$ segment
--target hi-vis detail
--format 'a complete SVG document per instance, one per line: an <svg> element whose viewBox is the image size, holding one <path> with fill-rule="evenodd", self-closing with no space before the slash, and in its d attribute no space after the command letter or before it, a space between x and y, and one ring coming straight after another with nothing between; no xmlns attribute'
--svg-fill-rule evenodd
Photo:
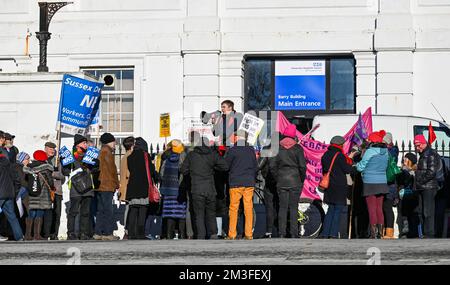
<svg viewBox="0 0 450 285"><path fill-rule="evenodd" d="M101 90L104 84L87 80L66 74L65 74L63 78L61 92L61 97L58 116L58 121L61 125L61 132L73 135L76 134L80 134L85 135L97 112L101 99Z"/></svg>

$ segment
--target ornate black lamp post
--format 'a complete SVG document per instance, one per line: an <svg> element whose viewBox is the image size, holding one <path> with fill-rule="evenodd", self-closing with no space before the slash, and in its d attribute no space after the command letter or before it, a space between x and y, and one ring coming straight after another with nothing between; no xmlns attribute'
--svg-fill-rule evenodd
<svg viewBox="0 0 450 285"><path fill-rule="evenodd" d="M58 10L67 5L74 2L39 2L40 12L40 28L39 32L36 32L36 36L39 41L40 49L40 56L39 65L37 71L40 72L48 72L47 61L47 41L50 39L51 33L48 32L48 28L51 20L54 15Z"/></svg>

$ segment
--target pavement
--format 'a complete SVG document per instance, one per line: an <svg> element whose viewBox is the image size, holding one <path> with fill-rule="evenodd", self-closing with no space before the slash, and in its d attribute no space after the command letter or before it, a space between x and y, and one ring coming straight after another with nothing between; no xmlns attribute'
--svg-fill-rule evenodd
<svg viewBox="0 0 450 285"><path fill-rule="evenodd" d="M372 264L376 265L405 264L421 265L426 264L450 264L450 239L429 239L375 240L362 239L354 240L285 239L256 239L254 240L236 240L232 241L222 240L137 240L103 241L54 241L0 242L0 265L46 264L59 265L67 264L98 265L140 264L157 265L171 264L178 265L300 265L349 264L361 265Z"/></svg>

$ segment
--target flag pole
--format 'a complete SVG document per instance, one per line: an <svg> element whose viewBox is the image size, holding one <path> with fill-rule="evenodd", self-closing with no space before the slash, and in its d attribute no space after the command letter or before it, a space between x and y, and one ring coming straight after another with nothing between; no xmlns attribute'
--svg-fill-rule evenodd
<svg viewBox="0 0 450 285"><path fill-rule="evenodd" d="M56 154L55 167L58 167L59 163L59 152L61 144L61 121L60 119L58 123L57 136L57 145Z"/></svg>
<svg viewBox="0 0 450 285"><path fill-rule="evenodd" d="M352 225L353 206L354 202L354 190L356 182L356 175L352 185L351 192L351 199L349 221L349 226L348 239L351 239Z"/></svg>

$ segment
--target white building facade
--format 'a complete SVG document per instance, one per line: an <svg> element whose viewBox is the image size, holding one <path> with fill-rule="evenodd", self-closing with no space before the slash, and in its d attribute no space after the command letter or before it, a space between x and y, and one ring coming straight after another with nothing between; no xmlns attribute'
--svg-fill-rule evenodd
<svg viewBox="0 0 450 285"><path fill-rule="evenodd" d="M115 78L114 85L103 90L102 115L104 129L120 137L131 135L142 136L150 142L164 142L159 136L159 114L171 113L172 138L184 138L191 119L197 119L202 110L211 111L217 110L224 99L233 99L239 112L250 109L247 92L254 82L246 74L246 66L253 60L273 61L284 58L296 59L315 58L329 60L332 71L333 60L343 58L350 61L349 106L344 112L359 113L372 106L374 113L422 116L441 119L430 103L435 105L445 118L450 118L450 89L446 67L450 65L450 0L173 0L107 0L76 0L56 13L48 29L52 34L48 44L48 68L53 74L36 74L39 58L39 44L34 33L39 30L39 8L36 0L0 0L0 128L17 135L16 145L42 144L46 139L54 137L59 93L57 82L58 74L86 71L97 76L111 75ZM29 77L38 76L45 82L38 88L28 88L22 82L34 80ZM264 108L271 109L272 101ZM46 76L54 79L45 81Z"/></svg>

